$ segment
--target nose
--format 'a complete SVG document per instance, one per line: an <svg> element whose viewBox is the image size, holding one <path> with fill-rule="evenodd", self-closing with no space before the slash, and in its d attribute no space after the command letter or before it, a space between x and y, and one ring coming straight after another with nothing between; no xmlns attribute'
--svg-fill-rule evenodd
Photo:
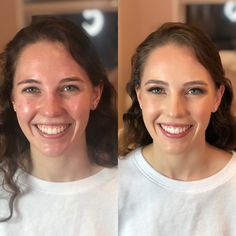
<svg viewBox="0 0 236 236"><path fill-rule="evenodd" d="M167 116L175 118L180 118L186 116L188 113L187 105L185 99L185 98L178 94L173 94L175 95L170 96L166 105Z"/></svg>
<svg viewBox="0 0 236 236"><path fill-rule="evenodd" d="M40 106L40 111L42 115L49 117L56 117L61 115L63 111L63 104L60 98L60 97L55 94L51 93L52 94L48 94L43 97Z"/></svg>

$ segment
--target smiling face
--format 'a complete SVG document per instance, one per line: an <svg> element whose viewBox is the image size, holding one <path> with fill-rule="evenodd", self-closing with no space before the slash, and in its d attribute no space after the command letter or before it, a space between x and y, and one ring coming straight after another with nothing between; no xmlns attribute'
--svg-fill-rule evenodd
<svg viewBox="0 0 236 236"><path fill-rule="evenodd" d="M140 86L136 90L137 95L142 112L145 125L149 133L153 139L154 146L159 150L172 154L179 154L191 149L201 148L205 143L205 132L210 120L211 113L216 111L220 103L225 88L222 86L217 90L211 77L207 70L200 64L190 48L170 43L153 50L147 59L142 76Z"/></svg>
<svg viewBox="0 0 236 236"><path fill-rule="evenodd" d="M30 144L31 151L39 153L46 156L58 156L68 154L86 146L86 136L85 131L89 117L90 111L94 109L98 103L103 89L99 86L95 88L91 83L86 72L83 69L71 56L63 46L59 43L44 41L40 41L26 47L21 53L17 63L15 75L13 83L12 100L14 104L19 124Z"/></svg>

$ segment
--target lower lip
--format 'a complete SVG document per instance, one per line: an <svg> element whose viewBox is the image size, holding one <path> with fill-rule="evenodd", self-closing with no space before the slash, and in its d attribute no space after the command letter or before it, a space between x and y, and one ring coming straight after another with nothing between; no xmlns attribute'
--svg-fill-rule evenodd
<svg viewBox="0 0 236 236"><path fill-rule="evenodd" d="M43 132L35 125L36 126L34 126L40 135L41 136L48 139L59 139L65 136L68 132L71 126L70 124L63 132L56 134L47 134Z"/></svg>
<svg viewBox="0 0 236 236"><path fill-rule="evenodd" d="M173 134L166 131L162 128L160 124L159 125L161 131L166 137L175 139L179 139L184 137L188 135L189 133L190 132L191 132L193 126L192 126L185 131L178 134Z"/></svg>

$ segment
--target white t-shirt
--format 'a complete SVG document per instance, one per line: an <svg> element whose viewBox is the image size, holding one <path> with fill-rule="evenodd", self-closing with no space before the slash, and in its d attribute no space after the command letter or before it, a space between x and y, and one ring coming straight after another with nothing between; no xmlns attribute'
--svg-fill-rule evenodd
<svg viewBox="0 0 236 236"><path fill-rule="evenodd" d="M168 178L162 175L153 169L144 158L140 148L131 153L123 160L119 161L119 236L201 236L236 236L236 153L233 154L233 158L227 164L224 168L214 175L204 179L196 181L179 181Z"/></svg>
<svg viewBox="0 0 236 236"><path fill-rule="evenodd" d="M58 183L54 182L49 182L38 179L25 173L19 176L20 185L24 189L24 193L18 197L14 205L14 213L12 218L8 221L4 223L0 223L0 235L3 236L112 236L116 236L118 231L118 214L117 191L117 171L114 167L113 169L105 168L93 176L78 181ZM0 199L0 215L8 215L8 205Z"/></svg>

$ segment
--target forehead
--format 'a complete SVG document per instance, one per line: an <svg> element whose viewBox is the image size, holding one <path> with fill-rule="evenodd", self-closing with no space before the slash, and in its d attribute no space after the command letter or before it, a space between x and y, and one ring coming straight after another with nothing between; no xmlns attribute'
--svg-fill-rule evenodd
<svg viewBox="0 0 236 236"><path fill-rule="evenodd" d="M153 61L164 62L176 62L177 57L179 59L180 59L184 57L186 61L192 61L200 63L197 58L193 49L187 46L183 45L178 45L180 44L170 42L170 43L165 44L152 49L149 53L149 55L147 56L145 65L150 65L148 64L155 62Z"/></svg>
<svg viewBox="0 0 236 236"><path fill-rule="evenodd" d="M206 68L199 62L193 50L186 46L179 45L172 43L170 43L153 49L148 56L145 64L143 70L142 76L141 80L154 78L151 79L155 79L155 77L167 78L171 78L181 80L188 80L195 79L195 77L199 77L202 79L211 80L209 81L214 82Z"/></svg>
<svg viewBox="0 0 236 236"><path fill-rule="evenodd" d="M20 54L16 64L15 76L17 80L19 75L29 77L49 77L62 78L65 76L70 76L79 75L84 78L89 79L88 75L82 67L82 66L77 63L62 43L57 42L45 41L39 41L29 45L24 48Z"/></svg>
<svg viewBox="0 0 236 236"><path fill-rule="evenodd" d="M47 40L40 40L33 43L31 43L25 46L20 52L18 58L18 62L20 62L24 59L25 60L28 58L33 59L31 58L35 59L39 57L48 57L49 53L52 56L60 56L64 54L64 56L71 57L73 57L71 55L62 43L58 42L55 42Z"/></svg>

